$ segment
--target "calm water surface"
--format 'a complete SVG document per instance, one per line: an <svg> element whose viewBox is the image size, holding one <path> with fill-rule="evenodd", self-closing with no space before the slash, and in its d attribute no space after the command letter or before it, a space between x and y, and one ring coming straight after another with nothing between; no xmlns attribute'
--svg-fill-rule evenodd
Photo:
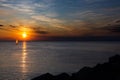
<svg viewBox="0 0 120 80"><path fill-rule="evenodd" d="M21 42L17 45L16 46L14 42L0 42L0 80L30 80L30 79L39 75L42 74L49 72L53 74L58 74L62 72L72 73L77 71L81 68L85 66L91 66L91 67L97 64L98 63L102 63L108 60L108 56L109 57L116 54L120 54L120 42Z"/></svg>

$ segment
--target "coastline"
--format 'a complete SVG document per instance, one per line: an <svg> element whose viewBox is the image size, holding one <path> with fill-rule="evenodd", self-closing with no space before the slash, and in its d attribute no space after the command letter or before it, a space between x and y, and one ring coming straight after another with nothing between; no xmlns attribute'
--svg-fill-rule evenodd
<svg viewBox="0 0 120 80"><path fill-rule="evenodd" d="M77 72L75 73L73 73L70 75L64 72L58 75L53 75L49 73L44 74L39 76L32 79L30 80L120 80L120 55L116 55L111 57L110 57L108 62L106 62L102 64L97 64L96 66L92 67L84 67Z"/></svg>

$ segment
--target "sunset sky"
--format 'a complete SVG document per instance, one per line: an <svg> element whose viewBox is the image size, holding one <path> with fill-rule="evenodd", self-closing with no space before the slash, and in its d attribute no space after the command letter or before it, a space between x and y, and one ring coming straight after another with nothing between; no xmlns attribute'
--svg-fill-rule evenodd
<svg viewBox="0 0 120 80"><path fill-rule="evenodd" d="M76 37L95 36L120 36L120 1L118 0L0 0L0 40L14 40L18 39L23 40L23 36L22 38L23 33L26 33L27 35L26 39L29 40L39 40L46 39L52 37Z"/></svg>

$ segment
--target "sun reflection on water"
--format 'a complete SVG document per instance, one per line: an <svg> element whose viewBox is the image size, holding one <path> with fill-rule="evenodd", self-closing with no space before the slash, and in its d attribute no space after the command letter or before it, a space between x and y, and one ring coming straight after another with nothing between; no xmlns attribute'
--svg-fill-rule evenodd
<svg viewBox="0 0 120 80"><path fill-rule="evenodd" d="M23 42L22 49L22 64L21 65L22 69L22 73L26 73L27 71L26 58L27 60L27 49L26 42Z"/></svg>

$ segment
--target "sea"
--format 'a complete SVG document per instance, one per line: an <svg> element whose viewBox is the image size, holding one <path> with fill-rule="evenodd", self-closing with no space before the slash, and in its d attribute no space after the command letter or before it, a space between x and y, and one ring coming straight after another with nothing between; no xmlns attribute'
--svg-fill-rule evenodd
<svg viewBox="0 0 120 80"><path fill-rule="evenodd" d="M62 42L58 41L54 42L40 41L42 42L19 42L18 46L17 44L16 46L15 42L0 42L0 80L29 80L42 74L49 73L54 74L52 75L57 75L63 72L65 72L69 74L71 74L78 71L82 68L86 66L92 67L99 63L101 64L102 63L107 62L109 57L114 56L112 55L120 54L120 42L111 41L79 41L75 42L66 41Z"/></svg>

